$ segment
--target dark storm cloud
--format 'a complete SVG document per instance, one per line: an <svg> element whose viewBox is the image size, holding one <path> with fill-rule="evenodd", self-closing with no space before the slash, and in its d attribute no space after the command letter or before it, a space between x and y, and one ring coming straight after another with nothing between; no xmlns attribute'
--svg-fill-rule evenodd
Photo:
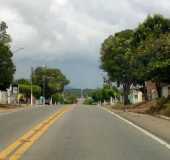
<svg viewBox="0 0 170 160"><path fill-rule="evenodd" d="M149 14L160 13L166 16L170 16L170 0L118 0L120 1L112 0L54 0L31 0L27 1L19 0L0 0L0 20L3 20L7 22L9 27L8 31L11 35L13 39L12 48L14 50L20 47L25 47L22 51L15 53L14 59L17 67L16 77L29 76L29 69L31 65L36 66L46 64L53 67L60 67L68 76L72 81L71 85L79 87L98 87L101 83L101 73L99 70L99 55L100 45L107 36L123 29L130 28L135 28L139 22L140 22Z"/></svg>

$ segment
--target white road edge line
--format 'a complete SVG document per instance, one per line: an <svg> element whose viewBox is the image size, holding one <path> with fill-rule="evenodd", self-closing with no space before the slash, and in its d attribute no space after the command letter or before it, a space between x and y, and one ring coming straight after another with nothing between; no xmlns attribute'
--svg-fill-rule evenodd
<svg viewBox="0 0 170 160"><path fill-rule="evenodd" d="M148 136L154 140L155 140L160 144L164 146L169 149L170 149L170 144L165 141L162 139L151 133L143 128L138 126L132 122L124 118L113 112L112 112L105 108L101 108L104 110L108 112L113 115L119 119L132 126L143 133Z"/></svg>

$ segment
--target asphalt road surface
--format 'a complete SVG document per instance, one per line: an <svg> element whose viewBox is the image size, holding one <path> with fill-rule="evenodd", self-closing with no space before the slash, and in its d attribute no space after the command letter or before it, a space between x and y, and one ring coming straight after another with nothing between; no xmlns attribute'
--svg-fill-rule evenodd
<svg viewBox="0 0 170 160"><path fill-rule="evenodd" d="M73 109L66 112L60 117L57 118L41 136L41 137L33 142L30 148L25 151L20 158L23 160L170 160L170 150L153 139L143 133L132 126L112 115L106 111L98 107L92 106L75 106ZM0 150L2 151L12 143L16 141L20 137L37 124L46 119L62 108L63 107L35 107L37 108L26 109L21 111L10 113L4 113L0 114Z"/></svg>

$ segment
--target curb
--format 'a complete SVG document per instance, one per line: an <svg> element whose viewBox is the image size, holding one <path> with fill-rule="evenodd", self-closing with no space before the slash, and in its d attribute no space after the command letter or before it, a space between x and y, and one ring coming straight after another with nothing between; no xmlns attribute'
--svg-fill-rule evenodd
<svg viewBox="0 0 170 160"><path fill-rule="evenodd" d="M158 117L166 120L170 120L170 117L169 117L162 115L158 115L155 117Z"/></svg>

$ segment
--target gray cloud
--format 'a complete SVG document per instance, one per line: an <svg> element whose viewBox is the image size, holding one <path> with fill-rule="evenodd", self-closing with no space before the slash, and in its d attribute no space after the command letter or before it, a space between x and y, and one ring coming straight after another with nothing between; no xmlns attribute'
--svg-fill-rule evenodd
<svg viewBox="0 0 170 160"><path fill-rule="evenodd" d="M68 76L72 81L71 85L79 87L99 87L102 83L101 71L99 69L99 54L100 46L104 39L109 35L126 28L135 28L139 22L140 22L149 14L160 13L166 16L170 16L170 0L121 0L117 1L113 0L66 0L32 0L28 1L18 0L0 0L0 20L3 20L7 22L9 27L8 31L11 35L13 39L12 48L14 50L20 47L25 47L22 51L15 53L14 58L17 68L16 77L29 77L29 69L31 65L36 66L46 64L52 67L60 67Z"/></svg>

